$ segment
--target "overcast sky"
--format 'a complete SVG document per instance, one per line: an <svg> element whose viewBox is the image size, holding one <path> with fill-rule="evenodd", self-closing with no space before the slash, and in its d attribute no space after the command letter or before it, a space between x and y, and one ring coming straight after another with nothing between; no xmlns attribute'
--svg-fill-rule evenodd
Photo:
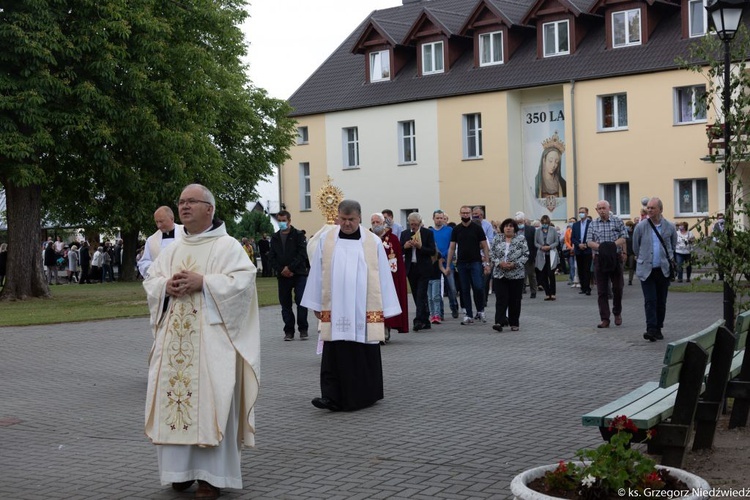
<svg viewBox="0 0 750 500"><path fill-rule="evenodd" d="M264 89L274 98L288 99L305 81L336 49L372 11L402 5L402 0L252 0L249 9L250 17L243 27L248 47L249 75L255 86ZM273 213L278 212L278 181L261 183L257 188L261 203Z"/></svg>
<svg viewBox="0 0 750 500"><path fill-rule="evenodd" d="M325 60L372 11L402 5L402 0L252 0L249 9L250 17L244 27L246 40L249 44L248 59L250 77L256 86L266 89L272 97L287 99Z"/></svg>

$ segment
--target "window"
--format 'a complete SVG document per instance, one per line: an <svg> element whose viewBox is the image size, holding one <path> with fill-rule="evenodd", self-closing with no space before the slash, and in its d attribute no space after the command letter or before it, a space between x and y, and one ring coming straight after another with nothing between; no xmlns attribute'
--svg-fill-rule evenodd
<svg viewBox="0 0 750 500"><path fill-rule="evenodd" d="M612 15L612 25L613 47L621 47L633 45L640 45L641 41L641 13L640 9L627 10L629 11L614 12Z"/></svg>
<svg viewBox="0 0 750 500"><path fill-rule="evenodd" d="M357 127L343 128L343 160L344 168L354 168L359 166L359 154L358 131Z"/></svg>
<svg viewBox="0 0 750 500"><path fill-rule="evenodd" d="M543 24L543 36L544 56L547 57L570 54L569 43L569 22L566 20Z"/></svg>
<svg viewBox="0 0 750 500"><path fill-rule="evenodd" d="M308 144L308 127L306 126L300 126L302 127L297 127L297 144L300 145L304 144Z"/></svg>
<svg viewBox="0 0 750 500"><path fill-rule="evenodd" d="M463 115L464 148L464 159L474 159L482 157L482 134L481 113Z"/></svg>
<svg viewBox="0 0 750 500"><path fill-rule="evenodd" d="M707 17L704 4L704 0L689 0L689 37L697 37L705 35L707 32Z"/></svg>
<svg viewBox="0 0 750 500"><path fill-rule="evenodd" d="M387 49L383 51L373 52L370 53L370 82L386 81L390 79L390 53Z"/></svg>
<svg viewBox="0 0 750 500"><path fill-rule="evenodd" d="M413 120L409 121L398 122L399 146L399 164L405 164L416 163L417 159L416 154L416 145L415 122Z"/></svg>
<svg viewBox="0 0 750 500"><path fill-rule="evenodd" d="M706 105L705 98L706 90L705 85L699 85L695 86L674 88L675 102L675 123L685 123L702 122L706 121Z"/></svg>
<svg viewBox="0 0 750 500"><path fill-rule="evenodd" d="M300 186L299 190L300 196L300 210L311 210L311 195L310 172L310 166L309 162L299 163L299 176Z"/></svg>
<svg viewBox="0 0 750 500"><path fill-rule="evenodd" d="M630 211L630 206L629 183L616 183L614 184L604 184L600 185L600 192L602 199L607 200L610 204L610 210L619 217L629 217Z"/></svg>
<svg viewBox="0 0 750 500"><path fill-rule="evenodd" d="M707 179L685 179L683 180L676 180L675 183L677 206L676 214L683 216L708 215L708 184Z"/></svg>
<svg viewBox="0 0 750 500"><path fill-rule="evenodd" d="M494 65L503 63L502 32L498 31L498 32L487 33L479 35L480 66Z"/></svg>
<svg viewBox="0 0 750 500"><path fill-rule="evenodd" d="M599 126L600 130L618 130L627 129L628 124L627 113L627 94L614 94L616 95L602 96L599 97Z"/></svg>
<svg viewBox="0 0 750 500"><path fill-rule="evenodd" d="M422 74L426 75L439 73L443 73L444 69L443 44L441 40L440 42L426 43L422 45Z"/></svg>

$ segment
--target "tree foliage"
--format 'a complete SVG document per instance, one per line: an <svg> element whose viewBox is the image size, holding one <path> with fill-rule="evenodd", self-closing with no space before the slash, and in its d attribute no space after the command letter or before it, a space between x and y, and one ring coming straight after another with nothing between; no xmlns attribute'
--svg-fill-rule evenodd
<svg viewBox="0 0 750 500"><path fill-rule="evenodd" d="M295 134L287 103L272 98L249 82L241 59L245 51L240 25L247 15L244 1L222 0L31 0L24 2L0 0L0 89L0 181L8 193L9 240L24 233L25 243L38 237L39 214L31 210L26 220L13 220L9 204L42 195L43 209L52 219L87 227L118 227L131 236L141 230L151 233L153 209L163 204L172 205L187 183L201 182L216 194L218 216L229 219L244 209L246 202L256 196L255 186L286 159ZM20 255L15 267L23 268L30 256ZM9 273L9 282L30 278Z"/></svg>
<svg viewBox="0 0 750 500"><path fill-rule="evenodd" d="M729 86L731 104L726 114L723 108L724 76L724 43L713 35L709 35L692 44L688 60L682 61L683 65L691 71L704 75L706 79L706 93L701 104L712 110L717 123L707 126L708 143L719 140L709 159L716 167L718 172L724 172L728 182L730 203L725 207L725 231L714 231L715 214L696 227L702 237L698 244L698 264L710 267L707 276L715 280L720 273L735 296L735 312L746 309L750 298L750 290L743 278L750 275L750 233L748 225L750 214L750 199L746 186L750 179L742 173L747 162L750 145L750 75L747 70L746 59L750 51L750 37L745 26L741 26L731 44L731 57L732 63ZM725 156L723 125L726 119L729 124L731 132L729 162Z"/></svg>
<svg viewBox="0 0 750 500"><path fill-rule="evenodd" d="M228 233L240 241L242 237L253 238L257 241L261 238L264 233L271 234L275 231L268 215L262 212L256 210L252 210L244 213L239 221L231 227L228 227Z"/></svg>

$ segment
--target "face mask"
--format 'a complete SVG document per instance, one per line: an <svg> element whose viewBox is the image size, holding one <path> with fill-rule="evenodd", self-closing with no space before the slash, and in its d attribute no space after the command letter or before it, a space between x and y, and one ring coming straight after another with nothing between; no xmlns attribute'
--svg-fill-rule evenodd
<svg viewBox="0 0 750 500"><path fill-rule="evenodd" d="M373 227L372 225L372 230L374 233L379 235L383 233L385 229L385 226L381 225L374 225Z"/></svg>
<svg viewBox="0 0 750 500"><path fill-rule="evenodd" d="M282 231L286 230L288 227L288 223L286 222L278 222L279 229Z"/></svg>
<svg viewBox="0 0 750 500"><path fill-rule="evenodd" d="M478 216L473 216L472 219L474 221L480 221L480 217Z"/></svg>
<svg viewBox="0 0 750 500"><path fill-rule="evenodd" d="M465 223L470 221L472 219L469 217L461 217L462 222L464 222Z"/></svg>
<svg viewBox="0 0 750 500"><path fill-rule="evenodd" d="M518 228L520 229L524 229L525 225L526 224L521 223L519 225L518 223Z"/></svg>
<svg viewBox="0 0 750 500"><path fill-rule="evenodd" d="M549 227L549 225L547 224L543 224L541 225L542 229L548 229Z"/></svg>
<svg viewBox="0 0 750 500"><path fill-rule="evenodd" d="M584 213L579 213L579 218L582 219L586 218L586 214Z"/></svg>

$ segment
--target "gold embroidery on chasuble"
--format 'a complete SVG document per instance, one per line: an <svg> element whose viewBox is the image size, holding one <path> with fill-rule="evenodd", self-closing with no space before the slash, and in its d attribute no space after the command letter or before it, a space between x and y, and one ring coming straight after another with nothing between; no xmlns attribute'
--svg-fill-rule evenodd
<svg viewBox="0 0 750 500"><path fill-rule="evenodd" d="M366 314L366 322L369 323L382 323L385 319L382 311L367 311Z"/></svg>
<svg viewBox="0 0 750 500"><path fill-rule="evenodd" d="M195 293L181 298L171 298L167 327L162 354L162 362L157 397L160 417L159 424L162 443L175 444L192 444L198 441L198 424L197 419L200 377L200 362L202 293ZM173 264L173 271L186 270L199 272L200 267L192 256L187 255L178 263Z"/></svg>

